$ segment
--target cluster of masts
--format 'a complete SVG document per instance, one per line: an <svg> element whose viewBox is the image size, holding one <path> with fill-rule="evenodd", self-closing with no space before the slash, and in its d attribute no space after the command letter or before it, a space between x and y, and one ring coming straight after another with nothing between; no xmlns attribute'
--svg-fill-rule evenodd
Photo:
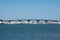
<svg viewBox="0 0 60 40"><path fill-rule="evenodd" d="M60 20L47 20L35 19L27 19L15 20L1 20L0 18L0 24L60 24Z"/></svg>

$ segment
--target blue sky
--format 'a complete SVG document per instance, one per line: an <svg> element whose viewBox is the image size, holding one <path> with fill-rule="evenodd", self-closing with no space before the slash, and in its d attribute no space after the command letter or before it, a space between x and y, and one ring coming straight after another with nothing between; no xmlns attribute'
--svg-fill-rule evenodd
<svg viewBox="0 0 60 40"><path fill-rule="evenodd" d="M0 19L55 19L60 20L60 0L0 0Z"/></svg>

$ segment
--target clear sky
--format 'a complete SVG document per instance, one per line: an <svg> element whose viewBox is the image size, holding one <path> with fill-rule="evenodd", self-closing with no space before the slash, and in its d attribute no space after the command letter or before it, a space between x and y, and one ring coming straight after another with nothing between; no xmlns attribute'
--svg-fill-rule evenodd
<svg viewBox="0 0 60 40"><path fill-rule="evenodd" d="M60 0L0 0L0 19L56 19L60 20Z"/></svg>

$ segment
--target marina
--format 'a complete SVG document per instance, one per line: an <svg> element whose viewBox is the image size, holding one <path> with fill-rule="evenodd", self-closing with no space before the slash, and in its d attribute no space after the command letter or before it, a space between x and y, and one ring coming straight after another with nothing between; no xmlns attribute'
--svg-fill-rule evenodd
<svg viewBox="0 0 60 40"><path fill-rule="evenodd" d="M26 19L14 20L1 20L0 18L0 24L60 24L60 20L50 20L38 19Z"/></svg>

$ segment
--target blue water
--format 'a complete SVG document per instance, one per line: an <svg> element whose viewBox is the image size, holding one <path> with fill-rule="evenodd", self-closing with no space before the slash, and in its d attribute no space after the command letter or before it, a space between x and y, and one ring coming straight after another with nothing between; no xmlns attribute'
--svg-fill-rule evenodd
<svg viewBox="0 0 60 40"><path fill-rule="evenodd" d="M21 24L17 25L0 25L0 40L60 40L60 25L58 24Z"/></svg>

